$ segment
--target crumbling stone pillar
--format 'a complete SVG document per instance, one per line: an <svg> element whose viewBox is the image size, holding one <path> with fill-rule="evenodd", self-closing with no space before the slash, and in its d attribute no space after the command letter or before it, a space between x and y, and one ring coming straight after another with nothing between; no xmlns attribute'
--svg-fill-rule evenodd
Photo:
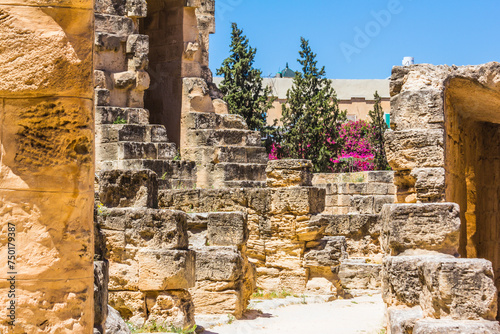
<svg viewBox="0 0 500 334"><path fill-rule="evenodd" d="M499 332L479 329L484 327L483 320L493 320L497 314L497 288L500 283L494 280L500 270L498 259L498 187L498 157L500 153L498 142L500 118L500 63L490 63L485 65L457 67L422 65L394 68L391 80L391 130L386 133L388 161L394 170L399 202L407 204L385 205L381 214L382 233L381 243L386 255L383 272L383 298L389 306L419 306L423 313L408 310L389 309L389 322L393 333L400 333L393 328L414 328L413 333L447 332L451 325L459 332ZM453 322L427 322L417 321L423 316L438 319L453 319ZM498 328L498 323L491 322L488 326ZM476 320L474 324L464 324L470 320Z"/></svg>
<svg viewBox="0 0 500 334"><path fill-rule="evenodd" d="M0 333L91 333L93 322L93 204L94 152L92 62L93 0L15 0L6 5L0 5L0 110L0 284ZM15 311L8 310L10 306L15 306Z"/></svg>

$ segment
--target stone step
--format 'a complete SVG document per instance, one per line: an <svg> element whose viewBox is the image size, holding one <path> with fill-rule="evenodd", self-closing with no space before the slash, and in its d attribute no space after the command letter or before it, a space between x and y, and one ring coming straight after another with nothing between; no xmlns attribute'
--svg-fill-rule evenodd
<svg viewBox="0 0 500 334"><path fill-rule="evenodd" d="M228 188L263 188L267 185L265 181L250 181L246 180L244 181L226 181L222 182L223 187Z"/></svg>
<svg viewBox="0 0 500 334"><path fill-rule="evenodd" d="M215 166L215 175L219 177L216 178L221 181L258 181L265 182L266 178L265 168L266 170L266 164L258 164L236 163L220 163Z"/></svg>
<svg viewBox="0 0 500 334"><path fill-rule="evenodd" d="M215 129L235 129L248 130L248 127L244 120L242 116L231 114L223 114L209 113L195 112L191 112L186 116L185 123L188 129L192 130Z"/></svg>
<svg viewBox="0 0 500 334"><path fill-rule="evenodd" d="M125 124L106 124L96 126L96 142L101 144L119 142L142 142L147 143L151 142L156 143L169 143L166 130L164 126L160 125Z"/></svg>
<svg viewBox="0 0 500 334"><path fill-rule="evenodd" d="M96 144L96 160L99 161L126 160L133 159L164 160L173 160L177 153L175 144L171 143L155 143L133 142L116 142L112 143Z"/></svg>
<svg viewBox="0 0 500 334"><path fill-rule="evenodd" d="M135 159L137 160L125 160L103 161L98 163L98 169L103 170L112 170L116 169L131 170L141 170L148 169L154 171L158 177L158 186L160 190L173 189L192 189L196 187L196 163L190 161L154 160Z"/></svg>
<svg viewBox="0 0 500 334"><path fill-rule="evenodd" d="M202 164L209 163L221 163L225 162L250 163L266 164L268 161L268 155L264 147L250 146L219 146L211 147L202 146L198 147L190 147L183 151L183 158L194 161L201 162Z"/></svg>
<svg viewBox="0 0 500 334"><path fill-rule="evenodd" d="M120 107L98 106L96 108L95 125L108 124L122 123L129 124L141 124L145 125L149 124L149 114L148 110L140 108L124 108Z"/></svg>
<svg viewBox="0 0 500 334"><path fill-rule="evenodd" d="M261 137L260 132L247 130L233 129L223 129L221 130L207 129L205 130L188 130L187 137L188 143L192 146L222 146L226 145L231 146L261 146Z"/></svg>

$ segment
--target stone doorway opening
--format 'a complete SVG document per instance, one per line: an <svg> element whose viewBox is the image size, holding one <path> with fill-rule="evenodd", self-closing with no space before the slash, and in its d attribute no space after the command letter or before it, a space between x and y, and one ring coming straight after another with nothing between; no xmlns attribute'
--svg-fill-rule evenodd
<svg viewBox="0 0 500 334"><path fill-rule="evenodd" d="M184 15L185 11L194 10L183 6L184 0L148 0L147 17L141 20L139 26L140 34L149 35L149 63L148 72L151 80L150 87L145 93L144 101L145 107L150 113L150 123L155 124L161 124L165 126L170 140L178 145L180 136L180 126L182 102L182 60L184 49L184 18L190 15Z"/></svg>
<svg viewBox="0 0 500 334"><path fill-rule="evenodd" d="M493 263L494 273L497 289L500 289L500 92L487 87L472 79L459 77L450 79L445 90L445 124L446 128L445 157L446 183L446 201L458 203L460 207L462 225L460 241L460 253L462 257L473 258L485 258Z"/></svg>

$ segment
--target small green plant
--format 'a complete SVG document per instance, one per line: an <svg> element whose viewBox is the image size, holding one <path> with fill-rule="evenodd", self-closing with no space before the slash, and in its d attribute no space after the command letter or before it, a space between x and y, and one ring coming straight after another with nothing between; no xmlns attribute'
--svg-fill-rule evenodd
<svg viewBox="0 0 500 334"><path fill-rule="evenodd" d="M141 327L135 326L129 322L125 322L131 331L132 334L143 333L155 333L164 332L182 334L187 334L194 333L197 327L195 324L193 327L185 329L171 325L162 324L162 325L157 324L155 320L151 320L151 321L145 324Z"/></svg>
<svg viewBox="0 0 500 334"><path fill-rule="evenodd" d="M289 291L285 290L277 291L265 292L261 289L258 289L252 296L253 299L283 299L289 296L292 296L296 297L296 295L295 295Z"/></svg>
<svg viewBox="0 0 500 334"><path fill-rule="evenodd" d="M385 329L381 329L379 333L380 334L386 334L386 329L384 328Z"/></svg>
<svg viewBox="0 0 500 334"><path fill-rule="evenodd" d="M365 179L363 175L359 175L359 177L358 175L354 181L355 182L361 183L365 181Z"/></svg>
<svg viewBox="0 0 500 334"><path fill-rule="evenodd" d="M235 315L229 314L228 315L228 324L231 324L237 319L233 316Z"/></svg>
<svg viewBox="0 0 500 334"><path fill-rule="evenodd" d="M177 153L175 157L174 156L173 161L180 161L181 160L181 156L180 153Z"/></svg>
<svg viewBox="0 0 500 334"><path fill-rule="evenodd" d="M113 123L114 124L127 124L127 120L126 120L121 117L119 115Z"/></svg>
<svg viewBox="0 0 500 334"><path fill-rule="evenodd" d="M106 214L106 208L102 203L98 203L97 206L97 212L98 216L105 216Z"/></svg>
<svg viewBox="0 0 500 334"><path fill-rule="evenodd" d="M168 172L166 172L162 175L161 180L166 180L166 178L168 174Z"/></svg>

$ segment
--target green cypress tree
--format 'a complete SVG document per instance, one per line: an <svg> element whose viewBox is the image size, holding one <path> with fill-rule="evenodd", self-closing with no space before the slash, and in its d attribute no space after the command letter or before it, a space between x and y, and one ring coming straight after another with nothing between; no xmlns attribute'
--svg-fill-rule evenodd
<svg viewBox="0 0 500 334"><path fill-rule="evenodd" d="M372 126L373 135L372 136L373 145L375 150L375 155L374 162L376 170L386 170L390 169L387 159L385 149L385 145L384 132L388 129L387 124L385 120L385 115L381 105L381 99L377 91L374 95L375 100L374 110L369 111L369 116L371 119L370 125Z"/></svg>
<svg viewBox="0 0 500 334"><path fill-rule="evenodd" d="M236 23L232 23L232 27L230 51L230 56L224 60L221 68L217 69L217 75L222 75L223 79L219 87L220 91L225 95L224 100L228 105L230 113L241 115L246 121L249 129L266 132L267 126L266 127L267 112L272 106L274 98L270 97L272 90L268 87L263 87L262 73L259 69L255 69L253 66L257 49L250 46L247 38L239 28Z"/></svg>
<svg viewBox="0 0 500 334"><path fill-rule="evenodd" d="M337 97L330 80L325 77L325 66L318 70L316 56L312 51L308 41L301 37L301 48L299 62L302 66L302 72L296 72L292 87L287 93L287 104L282 105L282 120L283 126L281 130L283 155L292 158L299 158L312 160L315 172L328 172L331 165L331 160L337 156L340 150L338 142L338 127L340 122L346 120L346 113L339 110Z"/></svg>

